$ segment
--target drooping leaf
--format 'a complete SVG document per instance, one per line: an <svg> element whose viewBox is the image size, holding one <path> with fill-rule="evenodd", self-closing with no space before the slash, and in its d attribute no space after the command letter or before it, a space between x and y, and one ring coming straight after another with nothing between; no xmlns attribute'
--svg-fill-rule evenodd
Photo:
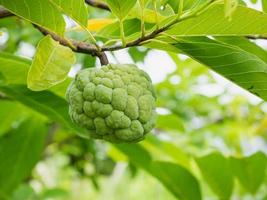
<svg viewBox="0 0 267 200"><path fill-rule="evenodd" d="M85 130L78 127L72 122L68 114L68 105L66 101L62 98L49 91L35 92L31 91L28 89L23 85L10 85L8 86L0 86L0 91L30 108L48 117L49 119L54 120L60 123L64 126L76 132L82 136L87 137L88 137Z"/></svg>
<svg viewBox="0 0 267 200"><path fill-rule="evenodd" d="M223 37L214 37L217 38L215 39L228 44L231 45L237 46L242 49L250 53L255 55L265 62L267 63L267 51L262 48L253 42L250 41L250 40L243 37L233 37L225 36Z"/></svg>
<svg viewBox="0 0 267 200"><path fill-rule="evenodd" d="M265 23L267 19L267 14L263 13L247 7L242 6L238 6L235 11L232 15L232 20L228 20L224 15L224 9L223 5L217 5L212 7L203 13L196 17L189 19L183 21L175 25L165 32L173 36L204 36L208 35L219 36L226 36L224 35L233 36L233 35L240 36L248 35L267 34L267 24Z"/></svg>
<svg viewBox="0 0 267 200"><path fill-rule="evenodd" d="M233 187L233 177L231 172L231 168L229 160L220 154L218 153L211 153L211 154L196 159L196 161L199 167L204 178L207 182L211 189L217 194L220 199L225 199L225 200L229 199L232 193Z"/></svg>
<svg viewBox="0 0 267 200"><path fill-rule="evenodd" d="M35 24L45 28L62 36L65 30L65 22L63 17L56 7L54 7L49 1L49 0L12 0L13 1L7 0L0 0L0 5L2 5L7 9L14 13L14 14L24 18L25 19Z"/></svg>
<svg viewBox="0 0 267 200"><path fill-rule="evenodd" d="M237 177L240 182L247 190L253 194L255 194L264 180L266 172L267 163L267 159L265 155L261 152L258 152L248 157L240 158L231 158L231 164L233 171L234 175Z"/></svg>
<svg viewBox="0 0 267 200"><path fill-rule="evenodd" d="M267 63L266 63L256 55L246 51L236 46L230 45L225 43L202 37L195 37L186 39L174 45L181 50L186 54L201 63L209 67L220 74L224 76L233 82L261 98L267 100L266 80L267 76Z"/></svg>
<svg viewBox="0 0 267 200"><path fill-rule="evenodd" d="M153 161L149 153L144 148L137 144L120 144L115 146L128 157L133 164L145 170L153 176L157 178L160 182L178 198L180 199L193 200L201 200L201 194L198 182L193 175L184 168L177 164L166 162Z"/></svg>
<svg viewBox="0 0 267 200"><path fill-rule="evenodd" d="M0 197L4 198L5 197L9 196L11 191L22 181L30 175L32 169L36 163L39 159L43 149L45 142L46 132L46 128L43 123L37 118L30 118L24 122L18 127L0 139Z"/></svg>
<svg viewBox="0 0 267 200"><path fill-rule="evenodd" d="M136 3L137 0L106 0L106 1L111 9L112 13L117 16L120 20L122 20L128 15L130 10L133 8Z"/></svg>
<svg viewBox="0 0 267 200"><path fill-rule="evenodd" d="M49 0L67 15L69 16L78 23L84 26L86 26L87 25L88 13L84 0L63 0L65 1L59 0Z"/></svg>
<svg viewBox="0 0 267 200"><path fill-rule="evenodd" d="M28 88L35 91L39 91L47 89L65 80L71 67L75 62L75 56L71 49L67 47L61 45L55 41L48 35L41 40L38 45L37 50L28 74L27 82Z"/></svg>

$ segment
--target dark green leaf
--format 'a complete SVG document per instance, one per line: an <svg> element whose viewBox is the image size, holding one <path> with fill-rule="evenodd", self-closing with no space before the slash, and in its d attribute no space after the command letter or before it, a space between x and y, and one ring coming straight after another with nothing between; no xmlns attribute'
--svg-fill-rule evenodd
<svg viewBox="0 0 267 200"><path fill-rule="evenodd" d="M0 197L4 197L9 196L10 192L15 189L15 188L19 183L30 175L32 169L36 163L39 159L43 149L45 141L46 133L46 128L42 122L37 118L33 118L25 121L20 126L9 133L4 137L0 138Z"/></svg>
<svg viewBox="0 0 267 200"><path fill-rule="evenodd" d="M49 91L37 92L33 92L26 88L25 86L21 85L15 85L11 86L0 86L0 91L11 97L32 109L46 116L52 120L54 120L59 122L66 127L67 127L80 134L87 138L87 135L85 130L80 128L73 123L70 118L68 114L68 105L66 101L62 98Z"/></svg>

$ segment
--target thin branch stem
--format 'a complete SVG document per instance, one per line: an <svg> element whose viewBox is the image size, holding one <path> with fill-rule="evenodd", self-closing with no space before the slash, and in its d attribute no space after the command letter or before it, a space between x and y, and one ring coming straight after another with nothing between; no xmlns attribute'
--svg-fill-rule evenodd
<svg viewBox="0 0 267 200"><path fill-rule="evenodd" d="M54 33L49 31L49 30L43 28L39 26L33 25L44 35L51 35L52 38L57 41L62 45L67 46L73 50L74 52L90 54L96 56L96 52L98 52L97 46L83 42L78 41L74 40L68 40L62 37L61 37Z"/></svg>

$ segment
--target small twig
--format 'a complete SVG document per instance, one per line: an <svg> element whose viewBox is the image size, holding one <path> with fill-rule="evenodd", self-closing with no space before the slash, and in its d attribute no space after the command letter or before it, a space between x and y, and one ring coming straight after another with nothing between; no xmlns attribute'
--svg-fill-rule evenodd
<svg viewBox="0 0 267 200"><path fill-rule="evenodd" d="M102 9L109 11L110 11L110 9L107 4L104 3L99 1L93 0L85 0L86 3L91 6L94 7Z"/></svg>
<svg viewBox="0 0 267 200"><path fill-rule="evenodd" d="M54 33L48 30L36 25L33 25L44 35L50 35L53 39L57 41L61 44L65 46L66 46L70 47L73 51L81 53L92 54L90 55L96 56L98 51L97 47L94 45L83 42L78 41L74 40L68 40L62 37L61 37Z"/></svg>

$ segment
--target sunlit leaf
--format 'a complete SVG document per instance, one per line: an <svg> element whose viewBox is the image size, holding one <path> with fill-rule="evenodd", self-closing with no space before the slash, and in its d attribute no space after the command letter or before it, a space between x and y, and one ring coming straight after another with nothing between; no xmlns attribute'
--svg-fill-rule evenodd
<svg viewBox="0 0 267 200"><path fill-rule="evenodd" d="M201 36L212 35L221 36L226 35L231 36L236 35L240 36L246 35L267 34L267 24L265 23L267 19L267 14L257 11L253 9L241 6L238 6L235 11L232 15L232 20L228 20L224 15L224 9L223 5L217 5L212 7L202 14L198 16L181 22L175 25L166 32L167 33L174 36Z"/></svg>
<svg viewBox="0 0 267 200"><path fill-rule="evenodd" d="M0 0L0 5L3 5L4 7L12 12L17 15L33 23L46 28L51 31L63 35L63 34L65 30L65 22L62 15L61 14L49 1L50 0L26 0L20 1L22 0Z"/></svg>
<svg viewBox="0 0 267 200"><path fill-rule="evenodd" d="M224 0L225 8L225 17L229 18L230 21L232 16L232 15L236 9L238 5L238 0Z"/></svg>
<svg viewBox="0 0 267 200"><path fill-rule="evenodd" d="M136 3L137 0L122 0L124 1L118 0L106 0L106 1L110 7L113 14L114 14L121 20L125 18L129 13L129 11L133 8Z"/></svg>
<svg viewBox="0 0 267 200"><path fill-rule="evenodd" d="M52 39L51 36L46 36L39 42L36 53L29 71L27 80L28 88L35 91L39 91L47 89L65 80L71 67L75 61L75 56L71 49L67 47L61 45L57 42Z"/></svg>
<svg viewBox="0 0 267 200"><path fill-rule="evenodd" d="M84 0L63 0L65 1L59 0L48 0L51 2L55 5L61 10L80 24L84 26L86 26L88 17L88 13Z"/></svg>

